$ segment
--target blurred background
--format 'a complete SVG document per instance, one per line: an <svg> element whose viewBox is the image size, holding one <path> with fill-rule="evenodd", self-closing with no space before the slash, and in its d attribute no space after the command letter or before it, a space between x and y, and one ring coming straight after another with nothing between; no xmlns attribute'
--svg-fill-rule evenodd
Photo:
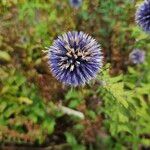
<svg viewBox="0 0 150 150"><path fill-rule="evenodd" d="M99 150L116 149L114 150L139 149L150 149L150 56L149 52L150 48L150 36L142 31L135 23L135 14L137 7L143 0L83 0L79 6L75 6L68 0L1 0L0 3L0 149L8 148L9 150L20 147L29 148L37 147L35 149L48 147L48 149ZM65 86L60 83L52 76L47 64L46 49L45 47L49 47L57 36L61 34L72 30L79 31L83 31L94 37L101 45L104 57L104 68L94 81L84 87L72 88ZM145 51L145 60L140 64L135 64L130 60L129 56L134 49ZM69 115L60 109L59 105L84 114L84 118L73 115Z"/></svg>

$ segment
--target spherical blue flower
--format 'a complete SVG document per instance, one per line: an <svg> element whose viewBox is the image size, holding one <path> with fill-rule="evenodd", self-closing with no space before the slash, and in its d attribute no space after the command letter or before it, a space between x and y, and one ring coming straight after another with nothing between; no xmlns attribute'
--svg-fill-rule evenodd
<svg viewBox="0 0 150 150"><path fill-rule="evenodd" d="M75 8L79 8L81 5L82 4L82 0L69 0L71 6Z"/></svg>
<svg viewBox="0 0 150 150"><path fill-rule="evenodd" d="M48 55L49 61L48 61L52 74L60 81L65 84L71 85L74 86L82 85L89 81L90 79L94 78L102 66L102 59L103 59L100 47L100 45L96 42L97 41L87 34L80 32L72 31L74 32L69 32L64 34L60 36L55 40L54 40L53 44L49 49Z"/></svg>
<svg viewBox="0 0 150 150"><path fill-rule="evenodd" d="M135 49L130 53L129 57L132 62L132 63L137 64L143 63L145 59L145 51L137 49Z"/></svg>
<svg viewBox="0 0 150 150"><path fill-rule="evenodd" d="M150 0L145 0L139 7L137 10L136 15L136 19L137 25L138 23L140 27L145 31L150 33Z"/></svg>

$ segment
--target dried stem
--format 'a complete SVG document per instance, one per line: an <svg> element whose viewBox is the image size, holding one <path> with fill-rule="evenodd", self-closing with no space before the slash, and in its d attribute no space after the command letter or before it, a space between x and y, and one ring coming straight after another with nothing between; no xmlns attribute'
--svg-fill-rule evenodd
<svg viewBox="0 0 150 150"><path fill-rule="evenodd" d="M73 115L81 119L84 119L85 117L83 113L69 108L61 105L59 105L58 108L64 113L69 115Z"/></svg>

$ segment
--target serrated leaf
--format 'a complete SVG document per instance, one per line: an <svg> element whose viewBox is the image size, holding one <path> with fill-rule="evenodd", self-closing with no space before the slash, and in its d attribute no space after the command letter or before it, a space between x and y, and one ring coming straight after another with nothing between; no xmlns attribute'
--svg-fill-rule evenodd
<svg viewBox="0 0 150 150"><path fill-rule="evenodd" d="M66 95L65 99L67 100L71 99L75 99L79 97L79 93L74 90L70 90Z"/></svg>
<svg viewBox="0 0 150 150"><path fill-rule="evenodd" d="M1 51L0 49L0 60L5 61L10 61L11 59L11 57L8 52L4 51Z"/></svg>
<svg viewBox="0 0 150 150"><path fill-rule="evenodd" d="M119 133L122 132L126 132L133 133L129 130L131 129L125 124L119 124L117 128L117 132Z"/></svg>
<svg viewBox="0 0 150 150"><path fill-rule="evenodd" d="M128 117L121 113L118 113L118 118L120 122L124 123L129 121Z"/></svg>
<svg viewBox="0 0 150 150"><path fill-rule="evenodd" d="M121 75L111 78L110 79L111 84L116 83L122 80L123 80L123 75L121 73Z"/></svg>
<svg viewBox="0 0 150 150"><path fill-rule="evenodd" d="M150 146L150 139L147 138L146 140L146 138L142 138L141 141L142 144L148 147Z"/></svg>
<svg viewBox="0 0 150 150"><path fill-rule="evenodd" d="M47 130L48 134L49 134L53 133L55 125L55 120L52 118L45 118L45 120L42 125L43 128Z"/></svg>
<svg viewBox="0 0 150 150"><path fill-rule="evenodd" d="M18 100L20 103L24 103L25 104L30 105L34 102L32 100L27 97L19 97Z"/></svg>
<svg viewBox="0 0 150 150"><path fill-rule="evenodd" d="M71 102L70 100L69 107L72 108L76 108L79 104L80 102L77 100L72 100Z"/></svg>
<svg viewBox="0 0 150 150"><path fill-rule="evenodd" d="M0 103L0 113L2 113L7 106L7 103L4 101Z"/></svg>
<svg viewBox="0 0 150 150"><path fill-rule="evenodd" d="M71 133L67 132L65 132L66 139L67 143L71 145L71 146L76 145L77 145L77 142L75 138Z"/></svg>

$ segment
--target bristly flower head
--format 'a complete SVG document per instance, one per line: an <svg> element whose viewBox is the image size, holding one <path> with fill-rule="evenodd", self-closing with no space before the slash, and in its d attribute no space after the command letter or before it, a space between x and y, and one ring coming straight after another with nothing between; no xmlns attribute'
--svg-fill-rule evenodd
<svg viewBox="0 0 150 150"><path fill-rule="evenodd" d="M132 62L132 63L137 64L143 63L145 59L145 51L137 49L135 49L130 53L129 57Z"/></svg>
<svg viewBox="0 0 150 150"><path fill-rule="evenodd" d="M74 32L69 32L64 34L60 36L55 40L54 40L53 44L49 49L48 57L49 59L48 63L49 63L51 70L52 74L61 82L65 84L74 86L83 85L90 80L95 77L98 72L101 68L103 59L100 47L100 45L96 42L97 41L87 34L80 32L72 31Z"/></svg>
<svg viewBox="0 0 150 150"><path fill-rule="evenodd" d="M73 7L77 9L82 5L82 0L69 0L71 7Z"/></svg>
<svg viewBox="0 0 150 150"><path fill-rule="evenodd" d="M145 0L139 7L137 10L136 14L136 18L135 16L137 24L146 32L150 33L150 0Z"/></svg>

